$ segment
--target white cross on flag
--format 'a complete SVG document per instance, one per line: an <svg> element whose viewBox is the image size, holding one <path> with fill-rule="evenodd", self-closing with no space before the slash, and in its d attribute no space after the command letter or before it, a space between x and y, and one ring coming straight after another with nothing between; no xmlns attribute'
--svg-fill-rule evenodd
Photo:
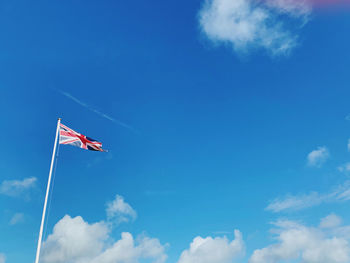
<svg viewBox="0 0 350 263"><path fill-rule="evenodd" d="M102 143L83 135L75 131L60 123L59 138L59 144L63 144L70 145L89 150L98 151L102 151L100 152L106 151L102 149Z"/></svg>

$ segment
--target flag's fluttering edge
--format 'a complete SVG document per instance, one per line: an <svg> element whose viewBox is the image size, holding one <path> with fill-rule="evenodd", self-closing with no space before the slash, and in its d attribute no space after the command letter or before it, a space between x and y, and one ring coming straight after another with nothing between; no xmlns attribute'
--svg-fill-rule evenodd
<svg viewBox="0 0 350 263"><path fill-rule="evenodd" d="M102 149L102 143L83 135L75 131L60 123L59 138L59 144L63 144L70 145L89 150L98 151L106 151Z"/></svg>

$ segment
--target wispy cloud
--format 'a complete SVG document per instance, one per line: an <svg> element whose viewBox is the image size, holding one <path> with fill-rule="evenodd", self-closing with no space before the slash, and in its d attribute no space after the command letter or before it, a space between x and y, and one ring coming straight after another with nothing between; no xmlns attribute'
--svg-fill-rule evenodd
<svg viewBox="0 0 350 263"><path fill-rule="evenodd" d="M273 55L288 55L292 49L298 45L296 30L304 25L308 20L311 10L310 5L304 1L280 0L270 0L257 2L248 0L205 0L203 5L199 13L199 24L202 31L207 38L215 44L222 44L231 46L236 53L246 53L251 50L264 49ZM286 19L293 20L294 24L298 24L297 28L292 29L287 27Z"/></svg>
<svg viewBox="0 0 350 263"><path fill-rule="evenodd" d="M23 194L28 190L34 187L37 180L37 178L33 177L29 177L31 178L26 178L22 180L7 180L3 181L0 185L0 194L3 194L8 196L15 197L19 196Z"/></svg>
<svg viewBox="0 0 350 263"><path fill-rule="evenodd" d="M266 209L267 210L269 210L273 212L277 212L295 210L299 210L310 207L318 205L322 202L324 197L319 195L317 192L312 192L312 193L304 195L295 196L291 195L289 195L283 198L278 198L274 200L270 203Z"/></svg>
<svg viewBox="0 0 350 263"><path fill-rule="evenodd" d="M324 147L318 147L317 149L310 152L307 157L307 162L309 166L318 167L318 168L322 166L323 164L330 156L329 152L327 148L323 146Z"/></svg>
<svg viewBox="0 0 350 263"><path fill-rule="evenodd" d="M350 181L346 181L343 185L338 186L328 193L324 193L312 192L308 194L296 195L288 195L282 198L277 198L271 202L265 209L275 213L282 212L288 212L300 210L311 207L319 205L323 203L332 203L337 202L346 201L350 200Z"/></svg>
<svg viewBox="0 0 350 263"><path fill-rule="evenodd" d="M348 162L338 167L338 170L341 172L347 173L350 172L350 162Z"/></svg>
<svg viewBox="0 0 350 263"><path fill-rule="evenodd" d="M294 17L306 19L305 22L308 20L308 17L312 10L312 6L311 2L307 1L293 0L265 0L266 5L269 7L277 10L277 12L284 13Z"/></svg>
<svg viewBox="0 0 350 263"><path fill-rule="evenodd" d="M5 263L6 262L6 258L4 254L2 253L0 253L0 263Z"/></svg>
<svg viewBox="0 0 350 263"><path fill-rule="evenodd" d="M22 213L15 213L11 219L9 223L11 225L15 225L23 222L24 220L24 214Z"/></svg>
<svg viewBox="0 0 350 263"><path fill-rule="evenodd" d="M61 90L60 89L56 89L59 93L63 95L76 103L85 108L106 119L115 123L122 127L126 128L135 133L139 133L138 132L136 129L129 125L104 113L100 111L86 103L75 97L69 93Z"/></svg>

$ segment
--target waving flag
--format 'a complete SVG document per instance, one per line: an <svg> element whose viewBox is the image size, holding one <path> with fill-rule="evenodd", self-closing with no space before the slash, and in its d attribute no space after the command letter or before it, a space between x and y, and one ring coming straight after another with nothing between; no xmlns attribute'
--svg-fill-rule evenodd
<svg viewBox="0 0 350 263"><path fill-rule="evenodd" d="M73 145L74 146L85 149L89 150L98 151L106 151L102 149L102 143L83 135L69 128L61 123L60 122L59 139L59 144Z"/></svg>

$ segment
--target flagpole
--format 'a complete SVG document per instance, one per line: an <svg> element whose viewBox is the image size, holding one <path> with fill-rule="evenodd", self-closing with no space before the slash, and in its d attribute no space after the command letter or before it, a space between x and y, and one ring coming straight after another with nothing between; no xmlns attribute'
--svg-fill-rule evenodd
<svg viewBox="0 0 350 263"><path fill-rule="evenodd" d="M47 203L50 189L51 179L55 158L57 143L57 141L59 133L61 118L58 118L56 133L54 146L52 156L50 169L49 174L45 199L44 206L43 210L41 223L37 248L35 263L39 263L39 261L41 246L42 240L43 230L45 219Z"/></svg>

